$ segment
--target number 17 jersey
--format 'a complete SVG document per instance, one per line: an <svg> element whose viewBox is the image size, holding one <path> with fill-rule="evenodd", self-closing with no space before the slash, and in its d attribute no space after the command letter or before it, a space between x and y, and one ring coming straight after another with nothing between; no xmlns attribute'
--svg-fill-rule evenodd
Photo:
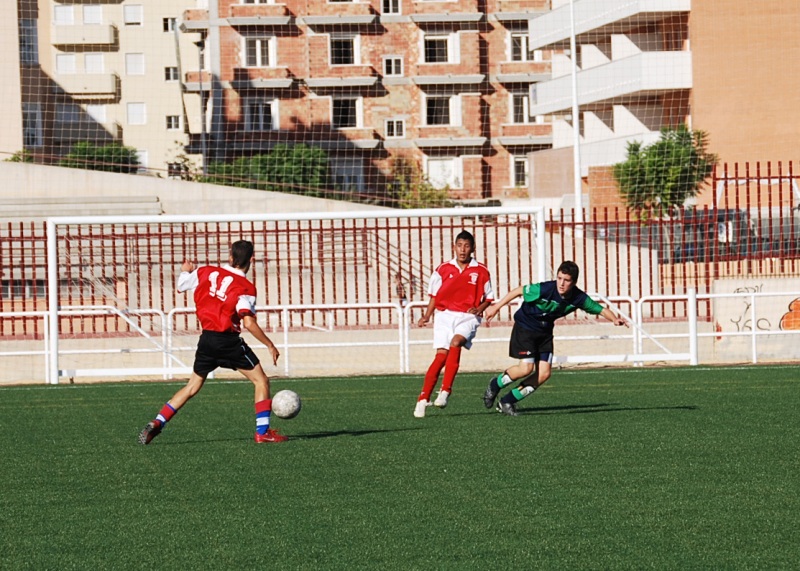
<svg viewBox="0 0 800 571"><path fill-rule="evenodd" d="M197 316L204 331L228 332L237 333L241 332L241 319L246 315L255 316L256 288L241 271L228 265L222 267L204 266L191 273L185 272L180 275L178 282L178 291L182 292L193 288Z"/></svg>

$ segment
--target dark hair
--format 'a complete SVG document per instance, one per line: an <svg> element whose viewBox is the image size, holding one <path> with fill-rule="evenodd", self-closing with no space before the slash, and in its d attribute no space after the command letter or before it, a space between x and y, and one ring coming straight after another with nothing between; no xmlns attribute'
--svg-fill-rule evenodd
<svg viewBox="0 0 800 571"><path fill-rule="evenodd" d="M455 241L461 240L465 240L470 242L472 250L475 248L475 239L473 235L469 232L465 230L463 230L456 236Z"/></svg>
<svg viewBox="0 0 800 571"><path fill-rule="evenodd" d="M252 259L254 251L254 246L252 242L245 240L240 240L233 243L230 250L231 261L233 266L240 269L248 268Z"/></svg>
<svg viewBox="0 0 800 571"><path fill-rule="evenodd" d="M579 267L575 262L571 261L564 261L558 268L557 273L561 273L569 275L572 279L573 283L577 282L579 275Z"/></svg>

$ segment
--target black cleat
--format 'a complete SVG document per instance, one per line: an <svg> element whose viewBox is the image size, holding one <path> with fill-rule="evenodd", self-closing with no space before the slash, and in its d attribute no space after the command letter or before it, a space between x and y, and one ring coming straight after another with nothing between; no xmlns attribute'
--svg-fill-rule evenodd
<svg viewBox="0 0 800 571"><path fill-rule="evenodd" d="M517 411L515 403L505 403L501 401L497 403L496 410L502 414L509 416L513 416L515 417L519 415Z"/></svg>
<svg viewBox="0 0 800 571"><path fill-rule="evenodd" d="M483 398L484 405L487 409L491 409L494 405L494 402L500 390L493 390L492 385L495 380L496 379L492 378L489 383L484 393Z"/></svg>
<svg viewBox="0 0 800 571"><path fill-rule="evenodd" d="M150 421L144 428L139 435L138 439L140 444L145 445L149 444L155 437L159 435L162 430L163 425L154 421Z"/></svg>

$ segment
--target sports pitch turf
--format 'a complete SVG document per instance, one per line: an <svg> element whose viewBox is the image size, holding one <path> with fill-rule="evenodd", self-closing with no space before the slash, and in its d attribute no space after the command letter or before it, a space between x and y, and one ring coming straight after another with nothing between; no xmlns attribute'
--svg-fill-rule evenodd
<svg viewBox="0 0 800 571"><path fill-rule="evenodd" d="M274 381L273 391L290 387L305 399L299 418L273 424L294 440L282 445L254 445L251 384L211 381L149 447L137 445L136 434L178 386L173 382L0 388L0 423L3 455L0 465L0 569L692 569L795 569L800 561L799 384L796 367L556 371L548 385L524 401L517 419L484 410L480 399L488 375L462 374L447 410L430 410L425 420L411 417L420 378L390 377Z"/></svg>

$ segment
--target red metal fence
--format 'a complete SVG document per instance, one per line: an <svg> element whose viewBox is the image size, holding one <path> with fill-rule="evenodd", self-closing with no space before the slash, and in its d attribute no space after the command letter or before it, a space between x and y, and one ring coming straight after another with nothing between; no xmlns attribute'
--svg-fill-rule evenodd
<svg viewBox="0 0 800 571"><path fill-rule="evenodd" d="M471 229L478 239L476 258L488 264L498 295L536 278L531 259L535 243L529 218L465 216L456 220L439 218L207 224L121 224L113 226L68 227L61 239L59 288L62 305L113 305L118 308L170 308L186 306L187 297L175 293L173 277L185 257L203 264L224 262L229 244L240 237L255 241L258 249L254 278L265 304L344 304L397 302L403 290L408 300L424 300L428 275L437 264L451 257L452 239L461 228ZM572 211L547 212L547 259L552 269L565 259L576 260L583 269L579 285L588 291L637 299L647 295L684 293L690 287L701 293L710 292L715 280L728 277L800 277L800 195L796 173L778 164L718 167L711 182L713 195L710 205L678 211L668 218L640 220L623 208L589 209L586 221L577 224ZM4 223L0 228L0 336L41 337L41 320L25 317L3 317L4 312L47 309L46 230L44 223ZM127 330L112 317L65 317L64 332L74 335ZM378 310L346 313L336 321L354 327L380 327L392 325L392 313ZM664 303L656 317L683 318L686 307ZM304 319L313 326L321 317L311 313ZM193 317L185 317L184 327L194 327ZM710 316L710 307L700 308L701 316Z"/></svg>

